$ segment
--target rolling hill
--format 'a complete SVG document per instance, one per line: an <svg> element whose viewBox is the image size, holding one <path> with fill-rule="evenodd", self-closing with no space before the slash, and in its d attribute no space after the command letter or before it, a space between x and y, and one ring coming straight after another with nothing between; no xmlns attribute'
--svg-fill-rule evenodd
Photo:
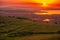
<svg viewBox="0 0 60 40"><path fill-rule="evenodd" d="M39 22L32 21L26 18L22 17L16 17L12 16L14 17L8 16L2 16L4 17L0 16L0 37L5 39L5 37L8 38L6 37L10 37L14 36L12 37L19 35L21 35L18 37L23 36L35 34L33 35L38 34L40 34L40 32L45 32L43 33L48 32L55 32L60 31L60 25L58 24L42 24ZM8 39L10 40L10 38ZM45 34L45 36L46 36L46 35Z"/></svg>

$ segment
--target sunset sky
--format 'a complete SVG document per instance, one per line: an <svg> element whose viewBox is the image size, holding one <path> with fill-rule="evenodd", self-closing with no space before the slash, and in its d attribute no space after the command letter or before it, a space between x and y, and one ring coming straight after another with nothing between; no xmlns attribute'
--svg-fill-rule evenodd
<svg viewBox="0 0 60 40"><path fill-rule="evenodd" d="M25 6L26 10L28 8L40 9L44 10L42 9L49 10L60 10L60 0L0 0L0 8L7 8L8 6L8 8L12 7L13 9L13 7L24 8ZM60 13L59 11L58 14Z"/></svg>
<svg viewBox="0 0 60 40"><path fill-rule="evenodd" d="M0 0L0 3L4 6L13 5L21 5L21 3L25 3L23 4L27 3L26 5L29 5L28 3L35 3L35 5L37 4L41 7L54 8L58 8L59 10L60 6L60 0ZM7 4L8 4L9 5L7 5ZM33 4L30 4L31 5ZM34 5L33 5L33 6L34 6Z"/></svg>

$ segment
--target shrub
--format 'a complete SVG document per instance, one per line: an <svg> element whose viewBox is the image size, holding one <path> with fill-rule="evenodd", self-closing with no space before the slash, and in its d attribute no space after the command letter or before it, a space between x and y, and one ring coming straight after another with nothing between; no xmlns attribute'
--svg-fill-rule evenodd
<svg viewBox="0 0 60 40"><path fill-rule="evenodd" d="M15 18L17 19L24 20L28 20L28 18L20 17Z"/></svg>

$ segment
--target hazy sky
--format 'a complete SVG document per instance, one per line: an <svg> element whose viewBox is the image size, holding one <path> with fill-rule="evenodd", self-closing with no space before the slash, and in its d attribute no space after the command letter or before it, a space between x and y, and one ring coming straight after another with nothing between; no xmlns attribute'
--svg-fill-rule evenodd
<svg viewBox="0 0 60 40"><path fill-rule="evenodd" d="M15 6L19 5L20 6L21 5L23 6L24 5L24 6L29 5L30 5L34 6L39 5L41 8L41 6L47 8L45 7L50 8L60 8L60 0L0 0L1 7L2 6L12 6L13 4L13 6L17 5ZM32 4L26 4L25 3L31 3L32 3ZM22 5L21 2L22 3L24 3L24 4ZM32 5L34 3L35 3L34 5ZM37 5L36 3L38 3Z"/></svg>
<svg viewBox="0 0 60 40"><path fill-rule="evenodd" d="M23 9L32 10L36 10L36 11L40 9L47 9L45 10L49 9L47 10L60 10L60 0L0 0L0 8L6 8L4 9L10 8L10 9L14 8L15 9ZM60 11L56 11L57 12L60 14ZM50 11L48 12L51 13ZM54 11L52 12L53 14Z"/></svg>

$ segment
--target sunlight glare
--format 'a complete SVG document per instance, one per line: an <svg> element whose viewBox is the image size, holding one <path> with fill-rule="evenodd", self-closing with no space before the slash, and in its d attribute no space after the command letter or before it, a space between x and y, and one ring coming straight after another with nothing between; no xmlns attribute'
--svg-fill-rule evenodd
<svg viewBox="0 0 60 40"><path fill-rule="evenodd" d="M48 6L50 4L55 2L57 0L36 0L34 1L43 5L41 6Z"/></svg>
<svg viewBox="0 0 60 40"><path fill-rule="evenodd" d="M45 19L42 21L46 22L50 22L50 19Z"/></svg>

